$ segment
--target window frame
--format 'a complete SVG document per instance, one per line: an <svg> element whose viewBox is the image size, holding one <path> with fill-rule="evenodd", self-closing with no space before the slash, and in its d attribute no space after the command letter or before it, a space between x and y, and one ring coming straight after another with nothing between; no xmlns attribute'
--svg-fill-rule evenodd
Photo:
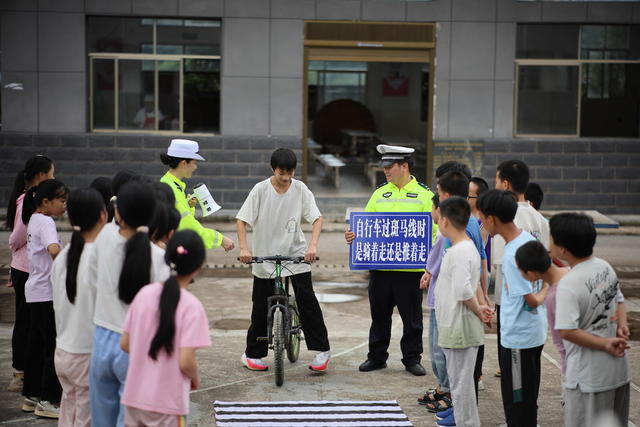
<svg viewBox="0 0 640 427"><path fill-rule="evenodd" d="M581 46L582 28L587 25L595 25L581 23L578 35L578 58L574 59L530 59L518 58L514 59L514 87L513 120L513 136L524 138L577 138L581 137L580 131L581 127L582 87L582 79L585 64L640 64L640 59L635 60L627 59L616 60L610 59L581 59ZM578 66L578 78L576 79L577 89L577 109L576 132L573 134L540 134L518 133L518 107L520 66ZM638 24L623 24L631 26Z"/></svg>
<svg viewBox="0 0 640 427"><path fill-rule="evenodd" d="M153 20L153 53L88 52L89 70L89 95L88 99L89 115L89 133L116 133L139 134L209 136L216 135L216 133L198 132L184 133L184 76L185 60L192 59L201 59L221 61L221 55L168 54L161 54L155 53L157 49L157 27L156 18L147 18ZM119 121L119 94L120 88L119 83L119 62L127 60L154 61L154 114L156 118L154 129L121 129ZM179 63L179 129L165 130L159 130L159 112L159 93L158 64L164 61L173 61ZM114 128L94 128L94 63L96 59L114 60Z"/></svg>

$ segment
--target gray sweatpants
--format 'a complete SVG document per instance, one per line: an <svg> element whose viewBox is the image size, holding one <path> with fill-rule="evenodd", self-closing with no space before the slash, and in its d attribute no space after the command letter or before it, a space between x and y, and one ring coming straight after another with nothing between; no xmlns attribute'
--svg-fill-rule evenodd
<svg viewBox="0 0 640 427"><path fill-rule="evenodd" d="M603 415L608 412L613 412L621 426L628 426L630 394L630 384L628 383L615 389L601 392L589 393L582 392L578 386L574 389L565 388L565 394L564 419L566 427L596 427L602 425L596 421Z"/></svg>
<svg viewBox="0 0 640 427"><path fill-rule="evenodd" d="M481 425L477 406L474 384L474 371L478 350L478 346L461 349L441 348L445 355L447 372L449 379L450 388L456 425L462 427L478 427Z"/></svg>

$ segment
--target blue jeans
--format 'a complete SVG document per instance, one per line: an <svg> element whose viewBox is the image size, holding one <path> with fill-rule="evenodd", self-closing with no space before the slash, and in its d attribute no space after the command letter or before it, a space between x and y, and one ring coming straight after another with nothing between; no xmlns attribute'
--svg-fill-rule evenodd
<svg viewBox="0 0 640 427"><path fill-rule="evenodd" d="M92 427L124 427L124 406L120 404L129 362L129 355L121 350L120 345L121 334L96 325L94 336L92 356L90 366L90 392Z"/></svg>
<svg viewBox="0 0 640 427"><path fill-rule="evenodd" d="M447 374L446 365L446 359L441 347L438 346L438 330L435 309L430 309L429 322L429 351L431 362L432 371L438 380L441 391L446 392L450 391L449 379Z"/></svg>

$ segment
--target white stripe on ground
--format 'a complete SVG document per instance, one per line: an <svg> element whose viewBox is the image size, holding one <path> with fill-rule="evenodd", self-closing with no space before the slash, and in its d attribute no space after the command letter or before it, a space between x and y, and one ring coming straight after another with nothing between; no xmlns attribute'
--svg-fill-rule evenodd
<svg viewBox="0 0 640 427"><path fill-rule="evenodd" d="M341 412L366 411L391 412L397 412L402 410L398 405L394 406L377 406L373 405L369 406L328 406L324 407L312 406L280 406L264 407L252 406L246 407L244 406L218 407L213 408L217 413L224 414L230 412L252 413L257 411L262 412ZM272 403L276 404L281 402L274 401Z"/></svg>
<svg viewBox="0 0 640 427"><path fill-rule="evenodd" d="M264 375L259 375L248 378L227 383L215 386L212 386L195 390L189 393L193 394L213 390L222 388L234 385L258 380L269 377L274 375L274 373ZM331 356L334 357L339 357L349 353L366 346L370 343L368 340L349 349L343 351ZM307 368L307 364L301 364L284 370L287 371L303 368Z"/></svg>
<svg viewBox="0 0 640 427"><path fill-rule="evenodd" d="M264 401L245 401L239 402L219 401L214 401L214 406L222 407L231 406L248 406L253 405L258 406L262 405L267 406L272 406L276 403L282 405L290 404L291 405L310 406L343 405L347 404L354 405L363 405L367 406L372 405L398 405L397 400L382 400L372 401L368 400L364 401L355 401L351 400L347 401L328 401L324 400L314 401L278 401L274 402Z"/></svg>
<svg viewBox="0 0 640 427"><path fill-rule="evenodd" d="M34 418L32 415L31 417L27 417L10 420L8 420L0 422L0 424L6 425L4 424L10 424L26 422L30 421L33 422Z"/></svg>
<svg viewBox="0 0 640 427"><path fill-rule="evenodd" d="M276 421L296 419L307 419L311 421L318 420L318 418L325 419L346 419L358 421L371 418L376 419L399 419L406 420L407 416L403 413L386 414L372 413L348 414L338 414L334 413L322 414L300 414L296 413L282 414L231 414L227 415L216 413L215 417L217 421L232 420L261 420Z"/></svg>
<svg viewBox="0 0 640 427"><path fill-rule="evenodd" d="M414 425L409 421L375 421L353 422L348 422L348 424L340 421L334 422L309 422L293 423L289 422L286 424L275 422L257 422L249 424L245 421L237 422L227 422L221 421L217 423L218 427L246 427L250 426L269 427L293 427L297 426L304 427L328 427L332 426L339 427L343 427L347 426L352 427L411 427Z"/></svg>

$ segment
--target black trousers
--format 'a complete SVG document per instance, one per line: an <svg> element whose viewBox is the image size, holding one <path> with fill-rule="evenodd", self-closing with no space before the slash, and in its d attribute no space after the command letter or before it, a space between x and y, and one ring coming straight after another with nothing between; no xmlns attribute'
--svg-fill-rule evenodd
<svg viewBox="0 0 640 427"><path fill-rule="evenodd" d="M323 315L312 285L311 272L291 276L291 281L298 309L307 348L314 351L328 351L330 348L327 329L324 322ZM257 341L257 337L263 337L267 335L267 317L268 307L267 298L274 295L275 279L262 279L254 276L252 296L252 303L251 324L247 333L247 343L245 353L248 358L262 358L268 354L268 343L264 341Z"/></svg>
<svg viewBox="0 0 640 427"><path fill-rule="evenodd" d="M522 401L515 403L513 397L513 389L512 380L513 376L512 367L512 350L504 347L501 348L502 353L500 358L501 370L501 388L504 411L506 420L508 427L537 427L537 401L540 383L540 376L541 372L540 361L543 346L519 350L520 354L520 370L522 389Z"/></svg>
<svg viewBox="0 0 640 427"><path fill-rule="evenodd" d="M15 322L12 337L12 365L15 370L21 371L25 371L25 357L29 324L29 317L28 306L25 300L25 284L28 278L29 274L17 269L11 268L10 271L11 282L15 293Z"/></svg>
<svg viewBox="0 0 640 427"><path fill-rule="evenodd" d="M368 359L376 363L384 363L388 358L388 349L391 337L392 317L393 310L396 306L403 323L403 334L400 342L401 350L403 355L402 362L405 366L410 366L420 362L423 349L422 336L423 332L422 293L418 284L423 273L417 272L377 271L371 271L368 291L372 323L370 329Z"/></svg>
<svg viewBox="0 0 640 427"><path fill-rule="evenodd" d="M500 359L502 354L501 338L500 327L500 306L499 304L495 304L496 321L497 335L497 341L498 361L500 368L502 365L502 363Z"/></svg>
<svg viewBox="0 0 640 427"><path fill-rule="evenodd" d="M43 400L58 404L60 402L62 390L54 367L54 354L56 346L56 332L53 305L52 301L44 302L28 303L29 307L30 320L26 354L26 360L23 395L29 397L39 397Z"/></svg>
<svg viewBox="0 0 640 427"><path fill-rule="evenodd" d="M478 347L476 362L474 369L474 382L476 398L476 402L479 402L478 387L478 383L482 375L482 368L484 357L484 353L485 347L482 345Z"/></svg>

